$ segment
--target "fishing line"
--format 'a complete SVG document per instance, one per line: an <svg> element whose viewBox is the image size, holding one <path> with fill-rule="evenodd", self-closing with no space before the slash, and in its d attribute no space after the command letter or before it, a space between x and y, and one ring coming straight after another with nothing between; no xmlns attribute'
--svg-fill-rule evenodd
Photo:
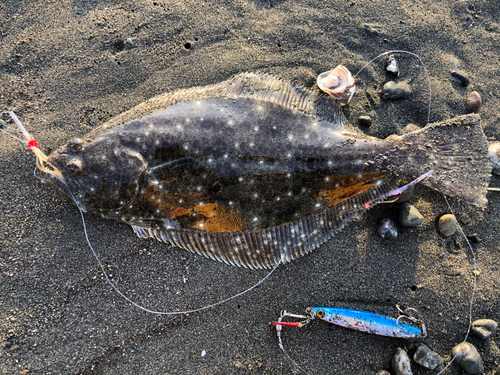
<svg viewBox="0 0 500 375"><path fill-rule="evenodd" d="M469 322L468 329L462 344L466 343L470 333L472 327L473 313L473 308L475 300L475 296L477 289L477 262L475 253L471 244L464 232L461 225L457 222L457 226L459 230L466 242L470 251L472 257L473 263L473 273L474 279L472 292L469 309ZM454 361L460 353L460 350L453 357L450 361L437 375L440 375L444 373ZM443 196L451 213L454 215L454 213L448 200L443 193Z"/></svg>
<svg viewBox="0 0 500 375"><path fill-rule="evenodd" d="M355 75L354 78L355 78L368 66L376 60L383 56L394 53L403 53L408 54L417 58L420 62L425 72L428 83L429 93L429 99L428 110L427 123L431 122L430 121L431 110L432 98L432 93L430 76L426 67L420 56L412 52L403 50L392 50L383 53L377 56L364 65Z"/></svg>
<svg viewBox="0 0 500 375"><path fill-rule="evenodd" d="M255 284L245 290L223 300L216 303L195 309L175 312L159 311L149 309L135 302L128 297L120 290L113 283L108 276L103 264L94 249L89 239L88 233L86 228L86 224L83 213L71 193L71 197L77 206L81 216L85 237L88 245L91 251L102 271L108 284L124 299L135 307L149 313L159 315L177 315L193 313L213 308L245 294L257 287L270 277L273 272L277 269L281 262L278 262L274 268L263 278Z"/></svg>

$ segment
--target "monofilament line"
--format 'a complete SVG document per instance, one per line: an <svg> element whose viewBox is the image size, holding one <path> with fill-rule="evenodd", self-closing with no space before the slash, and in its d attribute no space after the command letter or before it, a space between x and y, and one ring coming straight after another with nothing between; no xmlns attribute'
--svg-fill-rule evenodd
<svg viewBox="0 0 500 375"><path fill-rule="evenodd" d="M471 244L464 232L461 226L457 220L457 225L458 229L462 235L466 242L471 253L473 264L473 277L474 277L472 293L470 301L469 312L469 323L466 335L462 343L466 343L471 331L473 318L473 308L475 300L475 296L477 288L477 265L476 256ZM450 361L437 375L440 375L444 373L454 361L460 353L460 350L453 357ZM443 196L451 213L454 215L453 211L449 202L443 193Z"/></svg>
<svg viewBox="0 0 500 375"><path fill-rule="evenodd" d="M278 262L272 270L262 279L252 286L241 292L216 303L195 309L182 311L158 311L149 309L135 302L125 295L110 279L100 259L94 249L89 238L83 213L73 196L70 194L80 213L85 236L88 245L92 253L103 273L107 283L124 299L135 307L148 313L159 315L169 315L169 316L193 313L198 312L216 307L249 292L257 287L269 278L273 272L277 269L281 262Z"/></svg>
<svg viewBox="0 0 500 375"><path fill-rule="evenodd" d="M417 58L420 62L425 72L428 83L429 93L429 99L428 110L427 123L431 122L430 121L431 110L432 98L432 93L430 76L426 67L426 66L420 57L416 54L409 51L401 50L392 50L383 53L377 56L364 65L355 75L354 78L355 78L368 66L376 60L383 56L394 53L401 53L408 54Z"/></svg>

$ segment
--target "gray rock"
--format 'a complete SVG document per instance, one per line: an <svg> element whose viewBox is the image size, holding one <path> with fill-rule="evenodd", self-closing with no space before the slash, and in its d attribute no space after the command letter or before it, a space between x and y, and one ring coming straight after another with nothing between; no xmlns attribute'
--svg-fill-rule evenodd
<svg viewBox="0 0 500 375"><path fill-rule="evenodd" d="M454 215L450 214L444 214L439 220L438 225L438 229L441 234L446 237L448 237L452 235L456 232L458 224L456 219Z"/></svg>
<svg viewBox="0 0 500 375"><path fill-rule="evenodd" d="M481 95L476 91L472 91L467 95L465 105L466 109L468 113L474 113L478 112L481 106L482 101L481 99Z"/></svg>
<svg viewBox="0 0 500 375"><path fill-rule="evenodd" d="M398 234L397 228L393 221L391 219L385 218L387 219L383 219L380 225L377 230L381 237L385 239L391 240L395 240L397 238Z"/></svg>
<svg viewBox="0 0 500 375"><path fill-rule="evenodd" d="M407 82L399 82L397 83L393 81L389 81L383 86L382 93L382 99L386 100L390 100L403 99L409 97L411 93L411 89Z"/></svg>
<svg viewBox="0 0 500 375"><path fill-rule="evenodd" d="M400 209L399 220L402 225L410 227L417 227L422 225L424 219L422 215L417 208L406 202L402 204Z"/></svg>
<svg viewBox="0 0 500 375"><path fill-rule="evenodd" d="M395 375L412 375L410 360L406 351L401 348L397 348L396 353L393 358L391 363L393 371Z"/></svg>
<svg viewBox="0 0 500 375"><path fill-rule="evenodd" d="M453 358L456 354L456 363L460 365L465 372L472 375L478 375L482 374L484 370L483 361L476 348L471 344L466 342L456 345L452 350L452 354Z"/></svg>
<svg viewBox="0 0 500 375"><path fill-rule="evenodd" d="M371 126L372 122L372 120L370 116L359 116L358 118L358 122L360 125L367 126Z"/></svg>
<svg viewBox="0 0 500 375"><path fill-rule="evenodd" d="M391 374L387 371L383 370L379 370L376 374L377 375L389 375Z"/></svg>
<svg viewBox="0 0 500 375"><path fill-rule="evenodd" d="M430 349L430 348L423 344L419 344L413 358L415 362L424 367L432 370L439 366L441 366L444 362L443 358L438 354Z"/></svg>
<svg viewBox="0 0 500 375"><path fill-rule="evenodd" d="M491 319L480 319L472 322L472 332L478 337L484 340L488 339L495 334L498 328L497 322Z"/></svg>

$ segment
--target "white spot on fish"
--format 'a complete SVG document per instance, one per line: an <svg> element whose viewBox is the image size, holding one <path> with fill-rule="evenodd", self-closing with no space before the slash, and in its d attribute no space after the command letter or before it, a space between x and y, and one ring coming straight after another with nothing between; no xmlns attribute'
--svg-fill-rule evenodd
<svg viewBox="0 0 500 375"><path fill-rule="evenodd" d="M288 196L292 196L292 192L290 192L292 191L288 192Z"/></svg>
<svg viewBox="0 0 500 375"><path fill-rule="evenodd" d="M107 159L106 158L106 155L102 155L101 158L103 160Z"/></svg>
<svg viewBox="0 0 500 375"><path fill-rule="evenodd" d="M180 129L178 130L182 129L182 126L180 124L178 124L176 125L177 129Z"/></svg>
<svg viewBox="0 0 500 375"><path fill-rule="evenodd" d="M188 145L184 145L184 149L187 150L189 148Z"/></svg>
<svg viewBox="0 0 500 375"><path fill-rule="evenodd" d="M255 216L253 220L254 222L258 221L258 218L256 217Z"/></svg>
<svg viewBox="0 0 500 375"><path fill-rule="evenodd" d="M257 198L258 196L258 194L256 193L254 193L254 198Z"/></svg>
<svg viewBox="0 0 500 375"><path fill-rule="evenodd" d="M294 139L292 138L294 138L292 134L289 134L288 136L288 140L290 140L290 141Z"/></svg>
<svg viewBox="0 0 500 375"><path fill-rule="evenodd" d="M186 123L189 123L190 121L189 117L188 119L187 117L185 120Z"/></svg>
<svg viewBox="0 0 500 375"><path fill-rule="evenodd" d="M120 154L118 153L120 152L116 149L112 152L116 155Z"/></svg>
<svg viewBox="0 0 500 375"><path fill-rule="evenodd" d="M328 165L332 165L334 163L332 161L328 161L327 163Z"/></svg>
<svg viewBox="0 0 500 375"><path fill-rule="evenodd" d="M254 145L254 144L252 141L249 145L249 147L253 147Z"/></svg>
<svg viewBox="0 0 500 375"><path fill-rule="evenodd" d="M311 125L314 127L318 126L318 123L315 122Z"/></svg>
<svg viewBox="0 0 500 375"><path fill-rule="evenodd" d="M316 207L320 207L320 203L318 203L317 202Z"/></svg>
<svg viewBox="0 0 500 375"><path fill-rule="evenodd" d="M262 106L258 106L257 108L260 112L261 110L262 112L263 108Z"/></svg>
<svg viewBox="0 0 500 375"><path fill-rule="evenodd" d="M203 188L200 186L198 186L197 189L199 191Z"/></svg>
<svg viewBox="0 0 500 375"><path fill-rule="evenodd" d="M257 126L255 126L254 129L254 131L258 132L259 131L259 127Z"/></svg>
<svg viewBox="0 0 500 375"><path fill-rule="evenodd" d="M196 103L197 105L201 105L201 101L197 101Z"/></svg>
<svg viewBox="0 0 500 375"><path fill-rule="evenodd" d="M291 158L292 157L291 153L288 153L287 156L289 158Z"/></svg>
<svg viewBox="0 0 500 375"><path fill-rule="evenodd" d="M230 121L229 119L227 124L230 126L234 125L234 121L230 119Z"/></svg>
<svg viewBox="0 0 500 375"><path fill-rule="evenodd" d="M149 123L148 126L151 130L154 126L154 124L153 123Z"/></svg>
<svg viewBox="0 0 500 375"><path fill-rule="evenodd" d="M330 180L329 177L326 177L325 180L326 181L328 182Z"/></svg>
<svg viewBox="0 0 500 375"><path fill-rule="evenodd" d="M228 158L228 154L224 154L223 156L226 160Z"/></svg>
<svg viewBox="0 0 500 375"><path fill-rule="evenodd" d="M263 164L265 162L262 160L258 162L260 163L258 164Z"/></svg>
<svg viewBox="0 0 500 375"><path fill-rule="evenodd" d="M230 204L228 205L233 205L233 202L231 201L227 202Z"/></svg>
<svg viewBox="0 0 500 375"><path fill-rule="evenodd" d="M159 145L160 144L160 140L157 139L155 142L155 145Z"/></svg>
<svg viewBox="0 0 500 375"><path fill-rule="evenodd" d="M276 200L279 201L280 201L280 197L277 197Z"/></svg>
<svg viewBox="0 0 500 375"><path fill-rule="evenodd" d="M135 139L136 143L138 143L142 140L140 139L142 138L138 137Z"/></svg>

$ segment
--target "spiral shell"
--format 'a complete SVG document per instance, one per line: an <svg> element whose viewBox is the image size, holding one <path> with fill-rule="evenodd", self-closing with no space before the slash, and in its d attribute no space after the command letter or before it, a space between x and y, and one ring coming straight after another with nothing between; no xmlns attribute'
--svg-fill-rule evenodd
<svg viewBox="0 0 500 375"><path fill-rule="evenodd" d="M343 106L349 103L355 91L355 83L354 78L347 68L341 65L339 65L332 70L322 73L318 77L317 82L320 89L339 101L340 105Z"/></svg>

